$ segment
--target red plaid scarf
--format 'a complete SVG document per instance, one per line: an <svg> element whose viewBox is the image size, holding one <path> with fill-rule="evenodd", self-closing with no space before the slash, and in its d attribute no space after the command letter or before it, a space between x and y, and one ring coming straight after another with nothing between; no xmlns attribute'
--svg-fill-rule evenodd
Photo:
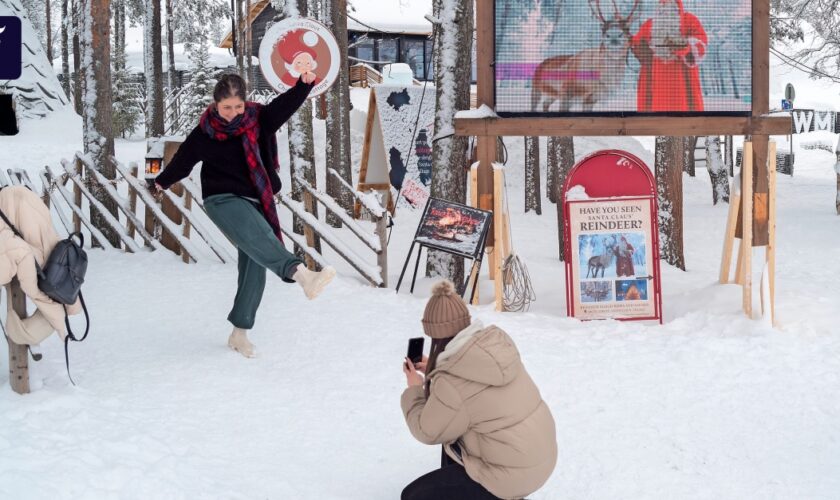
<svg viewBox="0 0 840 500"><path fill-rule="evenodd" d="M239 115L230 122L221 117L218 113L215 104L211 104L202 115L199 122L200 128L213 140L224 141L234 137L241 137L251 180L258 193L263 214L277 237L282 243L282 236L271 184L267 171L267 167L261 158L258 140L260 132L259 117L263 105L253 102L246 102L244 114ZM269 141L269 157L268 167L279 170L278 151L276 136L272 135Z"/></svg>

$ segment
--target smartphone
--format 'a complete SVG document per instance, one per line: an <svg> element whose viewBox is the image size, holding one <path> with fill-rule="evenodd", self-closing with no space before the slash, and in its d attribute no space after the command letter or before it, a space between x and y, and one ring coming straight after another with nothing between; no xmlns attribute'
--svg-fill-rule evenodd
<svg viewBox="0 0 840 500"><path fill-rule="evenodd" d="M418 337L409 339L408 344L407 357L415 364L421 361L423 353L424 343L425 337Z"/></svg>

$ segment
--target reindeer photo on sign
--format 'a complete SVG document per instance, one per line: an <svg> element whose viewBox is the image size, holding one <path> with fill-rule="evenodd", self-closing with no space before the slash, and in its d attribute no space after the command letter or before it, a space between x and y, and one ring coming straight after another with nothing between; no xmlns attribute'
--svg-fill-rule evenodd
<svg viewBox="0 0 840 500"><path fill-rule="evenodd" d="M748 115L752 100L751 45L752 37L751 0L545 0L534 3L515 0L495 0L496 82L496 112L503 116L555 114L593 114L610 115L647 114L677 114Z"/></svg>

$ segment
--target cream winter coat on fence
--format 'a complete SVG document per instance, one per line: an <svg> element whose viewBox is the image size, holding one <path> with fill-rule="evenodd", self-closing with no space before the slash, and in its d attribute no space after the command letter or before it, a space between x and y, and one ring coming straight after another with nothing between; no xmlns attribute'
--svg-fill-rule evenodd
<svg viewBox="0 0 840 500"><path fill-rule="evenodd" d="M52 300L43 293L38 287L35 263L42 266L52 250L60 239L53 226L49 210L39 197L28 189L21 186L13 186L0 189L0 207L4 214L24 237L18 238L4 220L0 219L0 285L7 285L17 275L22 291L35 305L37 309L33 315L27 318L19 318L9 307L7 321L8 333L14 339L27 339L27 343L34 344L45 338L54 330L59 332L62 338L65 334L65 313L63 305ZM67 308L68 314L75 314L82 310L78 301Z"/></svg>
<svg viewBox="0 0 840 500"><path fill-rule="evenodd" d="M447 454L464 466L469 476L500 498L522 498L540 488L552 474L557 458L557 450L554 420L538 389L522 364L519 353L510 337L497 326L483 327L479 321L474 323L456 335L437 359L437 366L428 376L431 382L428 400L422 386L409 387L402 395L401 404L408 425L414 437L425 444L444 444ZM460 458L450 447L458 440L461 451Z"/></svg>

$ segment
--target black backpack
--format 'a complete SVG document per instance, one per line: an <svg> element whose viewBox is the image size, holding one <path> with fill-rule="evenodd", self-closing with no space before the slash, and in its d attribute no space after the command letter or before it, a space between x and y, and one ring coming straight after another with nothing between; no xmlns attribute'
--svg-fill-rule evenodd
<svg viewBox="0 0 840 500"><path fill-rule="evenodd" d="M36 270L38 277L38 288L53 300L64 305L67 334L65 341L65 358L68 376L71 382L75 385L69 370L69 340L81 342L88 336L90 323L89 316L81 291L81 286L84 281L88 261L86 253L83 249L84 239L82 233L74 232L67 238L58 242L53 249L42 268L36 262ZM66 306L74 303L78 297L85 315L86 325L85 331L81 338L77 338L72 331L67 313ZM24 239L22 235L1 210L0 216L19 238ZM75 235L79 240L78 244L72 239Z"/></svg>

